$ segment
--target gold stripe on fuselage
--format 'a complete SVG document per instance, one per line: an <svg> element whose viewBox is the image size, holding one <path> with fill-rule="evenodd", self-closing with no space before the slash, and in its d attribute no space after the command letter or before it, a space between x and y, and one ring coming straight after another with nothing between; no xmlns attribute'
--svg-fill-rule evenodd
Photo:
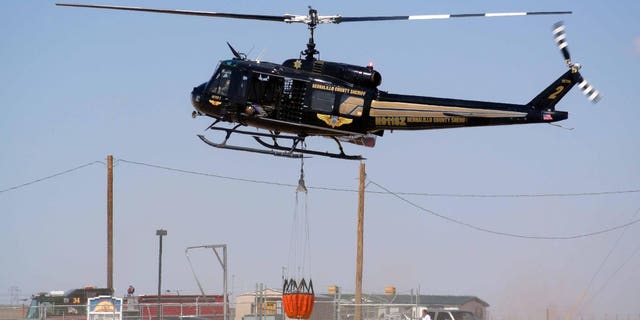
<svg viewBox="0 0 640 320"><path fill-rule="evenodd" d="M504 110L483 109L448 106L398 102L372 100L370 114L373 117L387 117L391 116L414 117L443 117L450 114L462 117L483 117L487 118L508 117L523 117L527 113Z"/></svg>
<svg viewBox="0 0 640 320"><path fill-rule="evenodd" d="M362 116L364 101L364 99L356 97L350 96L340 103L339 109L339 113L345 115L355 116L359 117Z"/></svg>

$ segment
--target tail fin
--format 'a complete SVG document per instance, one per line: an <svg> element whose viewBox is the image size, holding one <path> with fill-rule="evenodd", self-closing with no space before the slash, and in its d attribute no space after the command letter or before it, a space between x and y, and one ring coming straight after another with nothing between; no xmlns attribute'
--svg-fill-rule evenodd
<svg viewBox="0 0 640 320"><path fill-rule="evenodd" d="M545 111L555 111L555 106L576 83L582 78L579 73L569 70L561 76L545 89L530 102L526 104L536 110Z"/></svg>
<svg viewBox="0 0 640 320"><path fill-rule="evenodd" d="M540 111L554 111L556 105L573 86L577 84L590 101L597 103L601 97L600 93L584 79L578 71L582 67L577 63L572 63L566 39L565 28L561 21L554 25L552 33L569 69L569 70L532 100L528 105L534 109Z"/></svg>

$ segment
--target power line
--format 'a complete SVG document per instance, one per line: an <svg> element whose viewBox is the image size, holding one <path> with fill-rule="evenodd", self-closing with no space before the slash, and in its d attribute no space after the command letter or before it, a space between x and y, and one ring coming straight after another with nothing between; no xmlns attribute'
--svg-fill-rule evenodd
<svg viewBox="0 0 640 320"><path fill-rule="evenodd" d="M619 236L599 266L597 270L589 282L588 287L583 291L583 296L586 295L592 286L598 274L602 271L604 266L615 249L617 248L620 241L625 234L628 229L624 229ZM613 273L607 279L601 286L590 298L588 302L590 303L606 286L609 282L631 259L640 249L638 246L634 251L630 257ZM633 216L634 218L640 214L640 209L638 209ZM580 303L576 307L581 307Z"/></svg>
<svg viewBox="0 0 640 320"><path fill-rule="evenodd" d="M525 198L548 197L572 197L591 196L612 195L619 194L640 193L640 189L632 189L628 190L609 191L595 192L567 193L522 194L467 194L445 193L430 193L408 192L395 192L396 195L416 196L439 197L464 198ZM119 159L118 161L131 164L149 167L159 169L181 173L211 177L229 180L287 187L297 187L296 184L283 183L270 181L249 179L194 171L174 168L141 162L132 161L123 159ZM358 193L358 190L354 189L327 187L311 186L306 187L312 189L330 191ZM389 194L389 192L383 191L374 191L368 190L367 193L374 194Z"/></svg>
<svg viewBox="0 0 640 320"><path fill-rule="evenodd" d="M397 192L393 195L434 197L455 198L529 198L552 197L576 197L595 196L614 195L636 193L640 193L640 189L629 189L627 190L621 190L594 192L564 193L522 194L473 194L451 193L432 193L410 192ZM261 180L242 178L175 168L142 162L133 161L124 159L116 159L114 162L114 167L118 166L120 162L125 163L180 173L210 177L236 181L285 187L297 187L297 185L272 181ZM89 163L76 167L51 175L5 189L0 191L2 193L18 189L33 184L54 178L83 168L98 163L106 165L104 161L94 161ZM358 193L357 189L315 186L307 186L310 189L339 192ZM367 194L380 194L384 195L390 193L385 191L379 191L367 190Z"/></svg>
<svg viewBox="0 0 640 320"><path fill-rule="evenodd" d="M615 270L599 288L590 298L586 304L587 305L591 304L591 303L595 297L599 295L606 287L609 283L625 265L629 263L640 251L640 246L639 246L634 249L634 250L630 256Z"/></svg>
<svg viewBox="0 0 640 320"><path fill-rule="evenodd" d="M170 171L181 173L210 177L218 178L222 179L229 180L259 184L272 185L284 187L293 187L295 188L299 185L295 184L283 183L279 182L241 178L230 176L225 176L221 175L188 170L174 168L141 162L132 161L123 159L117 160L125 163L143 166ZM357 190L342 188L323 187L315 186L307 186L307 188L312 189L329 191L346 192L358 192Z"/></svg>
<svg viewBox="0 0 640 320"><path fill-rule="evenodd" d="M428 209L424 208L405 198L401 195L411 195L457 197L536 197L563 196L583 196L604 195L640 192L640 190L610 191L601 192L553 194L531 194L527 195L523 194L502 195L458 194L437 194L415 193L407 193L393 192L377 183L370 180L368 184L374 184L385 192L367 191L368 193L387 194L394 196L412 206L430 214L453 223L460 225L479 231L508 237L544 240L567 240L588 237L606 233L633 225L640 222L640 219L636 219L624 224L589 233L566 236L538 236L526 235L497 231L477 226L442 215ZM291 184L260 180L240 178L180 169L123 159L118 159L115 163L126 163L181 173L186 174L197 175L251 183L281 186L286 187L296 187L296 185ZM104 161L94 161L54 174L5 189L0 191L2 193L18 189L33 184L76 171L83 168L99 163L105 165ZM325 187L317 187L309 186L308 188L321 190L345 192L357 192L357 190Z"/></svg>
<svg viewBox="0 0 640 320"><path fill-rule="evenodd" d="M157 165L146 163L127 160L123 159L119 159L120 162L131 164L154 168L159 169L181 173L203 176L212 177L222 179L261 184L262 184L291 187L295 187L298 185L282 183L250 179L240 178L200 172L188 170L180 169Z"/></svg>
<svg viewBox="0 0 640 320"><path fill-rule="evenodd" d="M384 190L388 193L396 197L402 201L420 210L447 221L479 231L492 234L497 235L515 238L519 238L541 240L568 240L588 237L602 234L627 227L640 222L640 219L633 220L624 224L593 232L567 236L547 236L525 235L498 231L485 228L448 217L431 210L427 209L416 204L398 194L393 192L377 183L373 181L369 180L369 182Z"/></svg>
<svg viewBox="0 0 640 320"><path fill-rule="evenodd" d="M70 173L89 166L99 163L104 165L106 164L102 161L94 161L82 165L77 167L72 168L55 174L41 178L25 183L18 185L2 190L0 190L0 193L2 193L14 190L33 184L47 180L66 174Z"/></svg>
<svg viewBox="0 0 640 320"><path fill-rule="evenodd" d="M622 231L615 242L599 265L597 269L589 281L587 287L583 291L580 296L578 300L572 307L569 312L568 317L572 315L575 310L581 309L584 305L584 299L590 290L596 278L600 273L603 269L609 258L617 247L620 241L623 237L628 229L626 228L622 230ZM635 218L640 212L640 208L636 210L636 211L632 218ZM595 294L590 300L597 295Z"/></svg>
<svg viewBox="0 0 640 320"><path fill-rule="evenodd" d="M532 194L458 194L436 193L426 193L404 192L399 192L396 194L406 195L440 197L469 198L528 198L551 197L578 197L589 196L612 195L617 194L640 193L640 189L632 189L630 190L607 191L599 192L564 193L554 193Z"/></svg>

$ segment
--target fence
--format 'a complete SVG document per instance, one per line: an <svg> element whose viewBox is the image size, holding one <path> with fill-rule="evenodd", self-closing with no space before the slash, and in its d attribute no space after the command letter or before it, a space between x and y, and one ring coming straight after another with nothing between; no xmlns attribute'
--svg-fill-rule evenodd
<svg viewBox="0 0 640 320"><path fill-rule="evenodd" d="M123 320L175 320L193 318L200 320L224 320L224 303L136 303L134 304L123 304ZM86 310L86 306L72 305L53 305L49 304L31 308L26 305L0 305L0 320L87 320ZM228 320L233 319L233 313L229 311Z"/></svg>
<svg viewBox="0 0 640 320"><path fill-rule="evenodd" d="M25 319L26 314L28 309L28 305L0 305L0 320L8 320L21 319Z"/></svg>
<svg viewBox="0 0 640 320"><path fill-rule="evenodd" d="M123 305L123 320L224 320L223 303L217 303L144 303ZM228 320L286 320L280 301L268 301L260 303L253 302L230 304L227 317ZM363 304L359 306L362 320L417 320L415 304ZM339 303L333 300L316 300L311 320L354 320L358 305L346 303ZM60 305L56 306L40 306L37 315L33 320L86 320L86 309L77 305ZM533 313L501 313L488 310L485 320L566 320L566 314L555 313L543 310ZM602 313L574 314L569 320L640 320L640 313ZM25 320L29 310L29 305L0 305L0 320Z"/></svg>

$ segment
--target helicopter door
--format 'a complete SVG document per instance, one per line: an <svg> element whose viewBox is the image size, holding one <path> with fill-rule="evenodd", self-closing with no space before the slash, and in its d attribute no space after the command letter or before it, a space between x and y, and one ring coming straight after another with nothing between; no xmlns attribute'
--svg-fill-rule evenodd
<svg viewBox="0 0 640 320"><path fill-rule="evenodd" d="M249 83L249 79L248 75L238 70L233 72L232 79L232 84L229 97L232 103L239 104L244 104L247 100L247 94Z"/></svg>
<svg viewBox="0 0 640 320"><path fill-rule="evenodd" d="M253 73L250 80L247 97L248 101L262 106L268 109L274 109L274 107L280 100L284 85L284 79L283 77L259 73Z"/></svg>
<svg viewBox="0 0 640 320"><path fill-rule="evenodd" d="M277 106L276 118L280 120L289 121L300 123L302 122L302 110L304 106L307 85L307 81L303 81L285 77L283 91Z"/></svg>

